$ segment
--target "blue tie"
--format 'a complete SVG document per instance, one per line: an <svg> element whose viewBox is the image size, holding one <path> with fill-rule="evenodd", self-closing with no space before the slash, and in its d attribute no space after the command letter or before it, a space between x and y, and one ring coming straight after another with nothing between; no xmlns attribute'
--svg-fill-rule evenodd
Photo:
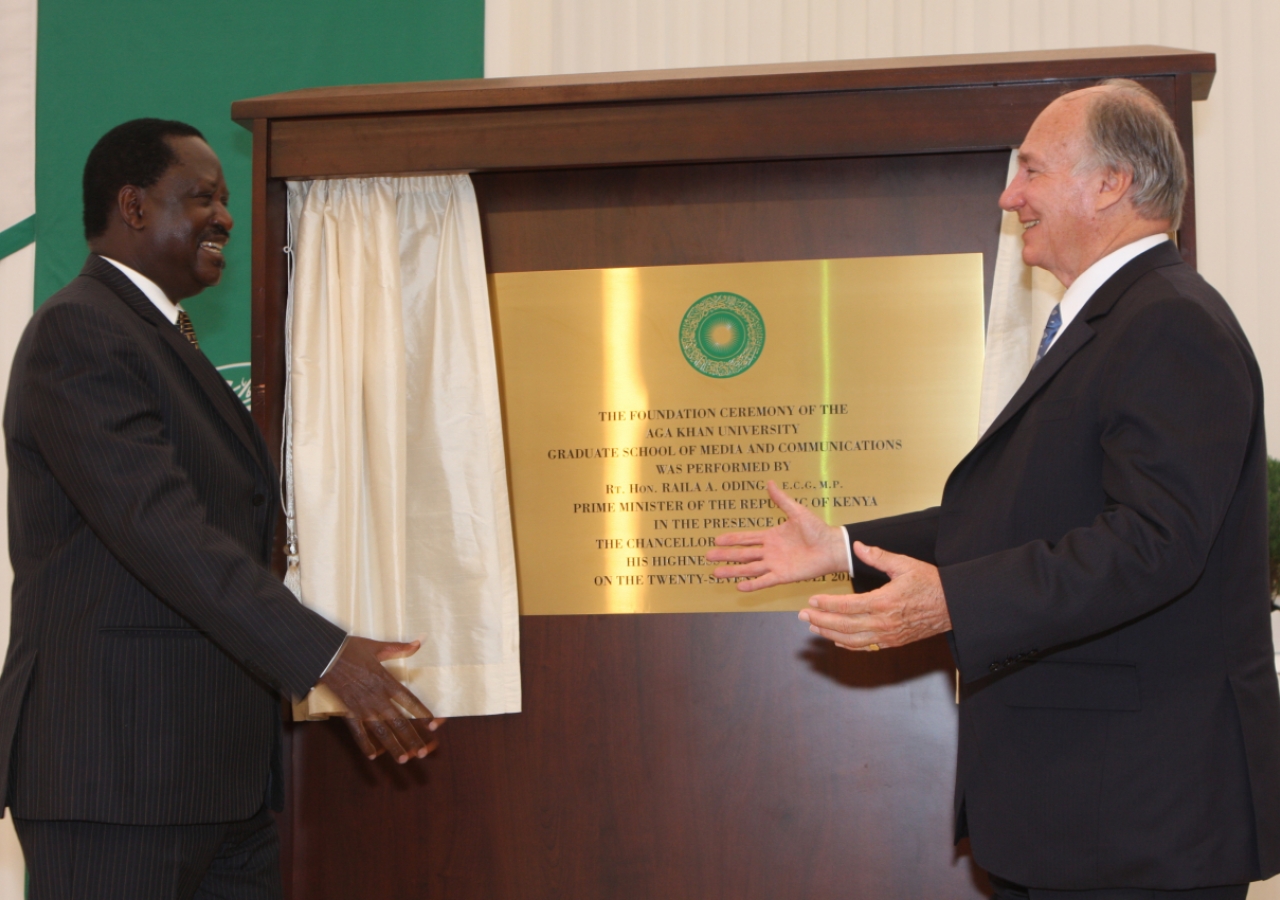
<svg viewBox="0 0 1280 900"><path fill-rule="evenodd" d="M1042 359L1060 328L1062 323L1059 305L1055 305L1047 321L1033 367Z"/></svg>

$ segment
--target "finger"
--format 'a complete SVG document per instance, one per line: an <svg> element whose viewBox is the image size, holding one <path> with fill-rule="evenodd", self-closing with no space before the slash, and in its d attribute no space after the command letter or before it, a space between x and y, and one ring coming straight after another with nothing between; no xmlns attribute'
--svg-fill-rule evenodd
<svg viewBox="0 0 1280 900"><path fill-rule="evenodd" d="M423 743L423 747L419 754L419 758L424 758L439 747L440 740L432 733L433 729L432 726L440 720L432 720L429 722L419 719L411 720L412 726L417 730Z"/></svg>
<svg viewBox="0 0 1280 900"><path fill-rule="evenodd" d="M397 681L391 697L405 711L415 718L429 720L433 719L433 715L428 707L411 691Z"/></svg>
<svg viewBox="0 0 1280 900"><path fill-rule="evenodd" d="M892 645L887 643L885 638L868 633L864 633L852 636L835 633L829 635L820 635L829 639L837 646L848 651L859 652L872 652L887 648Z"/></svg>
<svg viewBox="0 0 1280 900"><path fill-rule="evenodd" d="M829 613L814 609L801 611L800 618L810 624L811 628L817 628L846 635L874 631L878 633L883 633L882 624L877 618L864 615L847 615L836 613Z"/></svg>
<svg viewBox="0 0 1280 900"><path fill-rule="evenodd" d="M370 739L360 719L349 717L344 719L359 749L368 759L373 760L382 752Z"/></svg>
<svg viewBox="0 0 1280 900"><path fill-rule="evenodd" d="M398 742L405 750L406 756L398 761L402 763L406 761L411 757L422 758L427 756L426 743L415 724L416 720L396 715L389 723L397 738Z"/></svg>
<svg viewBox="0 0 1280 900"><path fill-rule="evenodd" d="M389 719L377 718L367 718L363 720L363 724L373 740L387 750L394 759L400 764L408 760L408 754L391 725ZM395 715L389 711L389 715Z"/></svg>
<svg viewBox="0 0 1280 900"><path fill-rule="evenodd" d="M756 562L718 566L713 571L713 575L717 578L729 579L740 578L755 578L765 575L771 571L769 564L761 561Z"/></svg>
<svg viewBox="0 0 1280 900"><path fill-rule="evenodd" d="M767 484L767 491L772 501L790 518L806 513L812 514L810 510L800 505L778 487L774 481L770 480Z"/></svg>
<svg viewBox="0 0 1280 900"><path fill-rule="evenodd" d="M736 583L736 587L739 591L746 592L750 592L774 586L785 582L774 573L768 572L755 578L750 578ZM742 573L731 573L728 577L733 578Z"/></svg>
<svg viewBox="0 0 1280 900"><path fill-rule="evenodd" d="M876 569L888 575L892 579L906 573L917 561L911 557L886 551L878 547L866 545L859 541L853 541L853 551L859 560Z"/></svg>
<svg viewBox="0 0 1280 900"><path fill-rule="evenodd" d="M383 661L404 658L414 655L420 649L421 643L417 640L409 642L375 642L379 645L375 650L374 654L376 659Z"/></svg>
<svg viewBox="0 0 1280 900"><path fill-rule="evenodd" d="M823 595L812 595L808 601L810 606L821 611L848 615L853 614L868 614L871 610L873 605L869 601L870 594L855 594Z"/></svg>
<svg viewBox="0 0 1280 900"><path fill-rule="evenodd" d="M415 750L419 743L409 721L416 719L431 721L435 718L430 710L416 695L383 669L382 675L384 683L373 688L373 696L369 697L370 702L361 704L357 712L365 721L383 721L391 723L396 733L402 736L407 728L413 736L409 739L412 746L405 745L409 751ZM399 705L399 709L390 704Z"/></svg>
<svg viewBox="0 0 1280 900"><path fill-rule="evenodd" d="M748 532L734 532L717 535L715 541L716 547L739 546L749 546L763 544L765 532L761 531L750 531Z"/></svg>
<svg viewBox="0 0 1280 900"><path fill-rule="evenodd" d="M733 562L738 563L755 561L763 558L764 554L763 546L758 545L715 548L709 549L706 553L706 559L715 562Z"/></svg>
<svg viewBox="0 0 1280 900"><path fill-rule="evenodd" d="M857 631L852 633L826 628L816 625L810 625L810 632L849 650L868 651L873 643L878 649L888 646L884 636L871 631Z"/></svg>

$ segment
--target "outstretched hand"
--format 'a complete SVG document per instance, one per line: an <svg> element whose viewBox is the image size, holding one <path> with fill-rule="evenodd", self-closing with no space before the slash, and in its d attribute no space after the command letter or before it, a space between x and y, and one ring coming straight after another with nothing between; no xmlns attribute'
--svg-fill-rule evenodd
<svg viewBox="0 0 1280 900"><path fill-rule="evenodd" d="M848 563L844 536L840 527L828 525L809 509L790 498L772 480L767 487L770 498L786 517L786 521L767 530L729 533L716 536L716 547L705 553L708 561L736 563L717 567L713 574L718 578L747 578L736 585L740 591L752 591L780 584L802 581L845 570Z"/></svg>
<svg viewBox="0 0 1280 900"><path fill-rule="evenodd" d="M444 720L435 718L429 709L412 693L387 672L381 662L412 656L420 648L420 642L383 642L351 635L330 668L319 680L340 699L348 711L346 721L359 748L371 760L385 750L402 765L412 756L423 758L438 746L438 740L432 734Z"/></svg>
<svg viewBox="0 0 1280 900"><path fill-rule="evenodd" d="M809 623L812 632L850 650L875 650L903 645L951 630L951 623L940 577L935 566L913 558L854 542L853 551L859 561L888 575L889 583L873 591L859 594L819 595L810 598L810 609L799 612L799 618Z"/></svg>

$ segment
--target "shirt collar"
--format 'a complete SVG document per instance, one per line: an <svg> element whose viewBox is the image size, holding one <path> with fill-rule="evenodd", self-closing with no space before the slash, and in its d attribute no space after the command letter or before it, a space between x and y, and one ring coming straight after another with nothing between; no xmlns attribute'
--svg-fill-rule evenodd
<svg viewBox="0 0 1280 900"><path fill-rule="evenodd" d="M1063 294L1059 306L1062 323L1053 342L1064 332L1066 328L1101 286L1132 259L1168 240L1168 235L1162 233L1142 238L1118 249L1098 260L1082 273Z"/></svg>
<svg viewBox="0 0 1280 900"><path fill-rule="evenodd" d="M110 263L122 272L152 303L173 324L177 323L180 306L173 303L156 283L127 265L105 256L98 254L101 258Z"/></svg>

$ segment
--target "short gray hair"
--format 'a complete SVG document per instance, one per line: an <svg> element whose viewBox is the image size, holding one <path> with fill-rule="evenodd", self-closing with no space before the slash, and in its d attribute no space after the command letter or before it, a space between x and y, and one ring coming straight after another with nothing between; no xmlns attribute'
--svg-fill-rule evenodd
<svg viewBox="0 0 1280 900"><path fill-rule="evenodd" d="M1169 220L1171 229L1179 227L1188 180L1185 156L1173 121L1161 102L1150 90L1130 79L1108 79L1099 85L1106 90L1095 92L1089 99L1086 122L1089 157L1081 161L1083 166L1131 172L1130 198L1137 213L1145 219Z"/></svg>

